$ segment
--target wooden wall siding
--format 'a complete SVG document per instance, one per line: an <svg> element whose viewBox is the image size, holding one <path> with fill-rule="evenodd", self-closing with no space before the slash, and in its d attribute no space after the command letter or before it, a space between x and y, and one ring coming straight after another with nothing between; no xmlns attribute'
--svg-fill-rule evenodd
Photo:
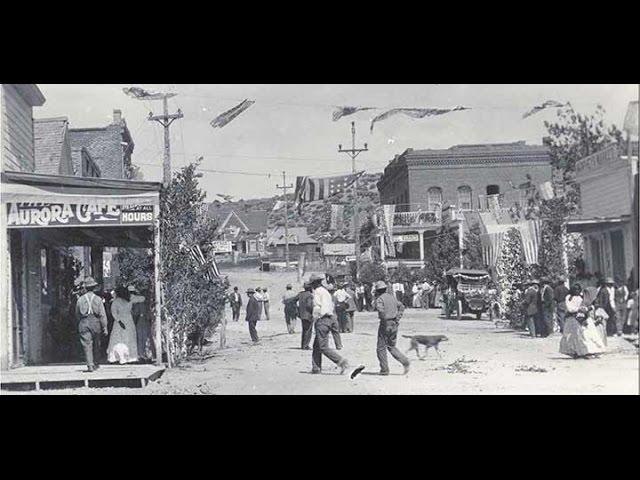
<svg viewBox="0 0 640 480"><path fill-rule="evenodd" d="M23 99L11 84L2 84L2 140L3 150L2 154L3 164L3 169L8 170L33 172L35 167L34 150L32 107Z"/></svg>
<svg viewBox="0 0 640 480"><path fill-rule="evenodd" d="M631 169L625 168L608 173L604 173L600 176L589 179L582 182L580 187L581 195L582 217L586 218L601 217L618 217L622 215L629 215L631 212L631 192L628 186L629 182L628 177Z"/></svg>

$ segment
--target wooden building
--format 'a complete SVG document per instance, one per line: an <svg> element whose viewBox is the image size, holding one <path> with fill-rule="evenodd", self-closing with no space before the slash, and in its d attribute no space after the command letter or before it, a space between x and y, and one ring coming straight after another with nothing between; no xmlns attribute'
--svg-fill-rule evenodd
<svg viewBox="0 0 640 480"><path fill-rule="evenodd" d="M576 165L576 181L580 187L581 207L581 214L568 222L568 231L581 233L584 240L584 257L587 274L618 278L624 281L631 275L634 262L634 250L638 250L633 234L634 223L632 219L635 177L638 171L638 143L634 142L631 157L615 144L578 161Z"/></svg>

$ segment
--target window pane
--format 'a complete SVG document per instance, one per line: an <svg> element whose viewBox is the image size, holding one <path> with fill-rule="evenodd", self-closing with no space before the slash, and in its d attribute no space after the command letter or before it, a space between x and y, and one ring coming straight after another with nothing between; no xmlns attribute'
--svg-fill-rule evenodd
<svg viewBox="0 0 640 480"><path fill-rule="evenodd" d="M458 188L458 204L460 209L466 210L470 210L472 207L472 201L471 197L472 195L471 188L467 186L463 186Z"/></svg>

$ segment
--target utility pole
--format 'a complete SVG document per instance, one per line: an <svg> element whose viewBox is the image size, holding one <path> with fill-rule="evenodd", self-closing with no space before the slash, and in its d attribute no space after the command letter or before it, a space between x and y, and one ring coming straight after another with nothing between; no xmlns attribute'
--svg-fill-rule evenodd
<svg viewBox="0 0 640 480"><path fill-rule="evenodd" d="M356 256L356 280L359 279L360 267L360 240L359 217L358 190L358 178L356 178L354 184L354 213L353 217L354 227L355 252ZM351 122L352 144L352 149L343 149L341 144L339 145L338 152L341 153L346 153L352 158L352 173L356 175L356 157L362 152L368 151L367 143L364 143L364 148L358 149L356 148L355 139L356 130L355 129L355 122Z"/></svg>
<svg viewBox="0 0 640 480"><path fill-rule="evenodd" d="M156 121L164 127L164 149L163 172L163 185L166 189L171 181L171 168L170 145L170 137L169 128L172 123L177 119L183 118L183 114L179 108L177 113L169 114L168 109L168 98L175 96L175 94L164 94L162 98L163 102L163 115L154 116L150 111L148 121Z"/></svg>
<svg viewBox="0 0 640 480"><path fill-rule="evenodd" d="M293 184L287 185L286 182L286 172L284 171L282 172L283 180L283 186L277 185L276 184L276 188L283 190L284 199L285 217L285 256L286 268L288 271L290 267L289 248L289 244L288 221L288 203L286 195L287 195L287 189L293 188Z"/></svg>

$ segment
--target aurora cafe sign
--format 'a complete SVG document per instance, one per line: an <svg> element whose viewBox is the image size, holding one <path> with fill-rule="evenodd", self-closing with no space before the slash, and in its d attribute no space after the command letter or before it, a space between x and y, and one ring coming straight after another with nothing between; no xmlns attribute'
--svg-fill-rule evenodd
<svg viewBox="0 0 640 480"><path fill-rule="evenodd" d="M154 221L154 213L152 205L121 206L109 205L63 204L35 203L8 203L8 228L67 227L90 226L113 226L137 224L142 225L152 225Z"/></svg>

